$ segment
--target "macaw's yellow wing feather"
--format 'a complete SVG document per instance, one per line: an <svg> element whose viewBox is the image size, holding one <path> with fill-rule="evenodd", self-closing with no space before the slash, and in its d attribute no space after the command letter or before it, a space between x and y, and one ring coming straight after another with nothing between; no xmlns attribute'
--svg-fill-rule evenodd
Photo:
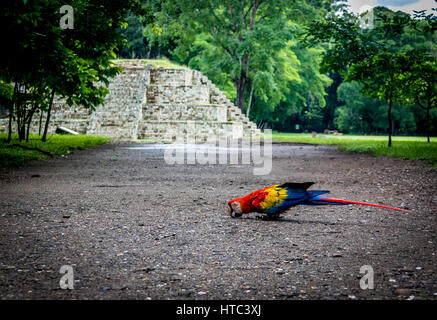
<svg viewBox="0 0 437 320"><path fill-rule="evenodd" d="M276 185L257 191L252 201L251 206L259 212L265 212L270 210L271 208L279 206L286 199L288 195L287 189L279 186L280 185Z"/></svg>

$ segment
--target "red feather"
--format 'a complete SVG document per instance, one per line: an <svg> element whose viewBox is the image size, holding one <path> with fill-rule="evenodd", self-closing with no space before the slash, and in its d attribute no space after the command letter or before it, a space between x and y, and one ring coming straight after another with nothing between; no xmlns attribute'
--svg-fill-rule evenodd
<svg viewBox="0 0 437 320"><path fill-rule="evenodd" d="M317 200L328 202L346 203L349 204L365 205L370 206L383 208L401 211L405 212L412 213L412 211L387 206L375 204L361 202L344 200L343 199L327 198L321 198Z"/></svg>

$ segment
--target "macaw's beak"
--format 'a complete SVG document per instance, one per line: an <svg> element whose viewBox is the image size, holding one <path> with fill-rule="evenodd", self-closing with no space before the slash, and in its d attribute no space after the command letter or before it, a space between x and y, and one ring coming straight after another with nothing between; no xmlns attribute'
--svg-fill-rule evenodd
<svg viewBox="0 0 437 320"><path fill-rule="evenodd" d="M228 214L233 218L239 217L243 215L240 213L236 213L229 204L227 207Z"/></svg>

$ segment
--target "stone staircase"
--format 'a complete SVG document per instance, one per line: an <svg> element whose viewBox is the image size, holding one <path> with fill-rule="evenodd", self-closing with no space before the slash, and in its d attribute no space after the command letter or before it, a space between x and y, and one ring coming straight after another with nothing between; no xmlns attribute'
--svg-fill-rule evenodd
<svg viewBox="0 0 437 320"><path fill-rule="evenodd" d="M186 69L172 69L159 68L150 70L150 81L146 90L146 98L143 104L143 118L139 125L138 137L167 142L174 141L180 137L194 139L196 143L221 138L240 138L244 136L259 136L261 133L254 123L250 122L245 115L240 112L210 80L197 71Z"/></svg>
<svg viewBox="0 0 437 320"><path fill-rule="evenodd" d="M143 101L146 88L146 81L148 73L142 64L126 63L123 66L124 71L114 78L110 83L108 88L110 93L106 97L104 105L99 105L91 115L90 122L87 130L87 134L93 134L107 136L123 140L137 138L138 125L141 118L142 109L141 106Z"/></svg>
<svg viewBox="0 0 437 320"><path fill-rule="evenodd" d="M252 137L261 135L260 130L207 78L197 71L184 68L177 69L159 68L144 64L141 60L122 60L117 63L125 70L110 81L108 94L103 105L99 106L93 112L80 106L68 107L63 100L55 100L49 129L49 133L54 133L59 125L83 134L93 134L107 136L120 140L141 139L146 139L158 142L172 142L181 137L184 141L199 142L228 138ZM31 127L31 133L38 133L39 118L35 117ZM0 132L7 132L7 119L0 119Z"/></svg>

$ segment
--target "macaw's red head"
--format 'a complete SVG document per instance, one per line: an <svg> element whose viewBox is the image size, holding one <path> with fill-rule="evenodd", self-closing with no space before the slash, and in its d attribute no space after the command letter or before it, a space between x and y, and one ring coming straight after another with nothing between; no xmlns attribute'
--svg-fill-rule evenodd
<svg viewBox="0 0 437 320"><path fill-rule="evenodd" d="M247 202L245 198L243 197L241 198L237 198L228 202L228 207L227 209L230 216L234 218L242 216L243 213L248 213L249 211L249 207Z"/></svg>

